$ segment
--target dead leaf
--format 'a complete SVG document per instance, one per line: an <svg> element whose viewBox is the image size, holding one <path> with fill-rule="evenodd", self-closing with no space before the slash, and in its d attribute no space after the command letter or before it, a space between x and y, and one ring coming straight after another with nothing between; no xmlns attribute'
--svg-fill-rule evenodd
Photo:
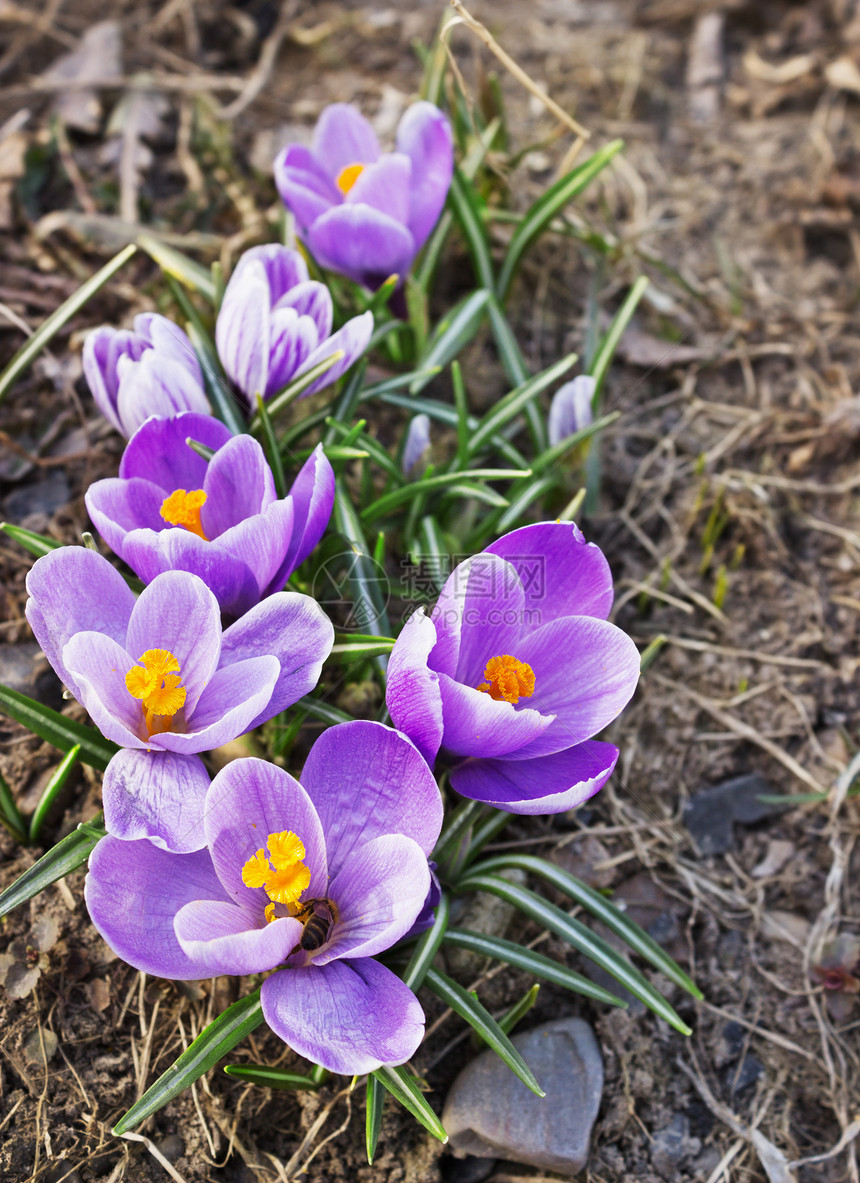
<svg viewBox="0 0 860 1183"><path fill-rule="evenodd" d="M828 64L825 68L825 77L828 83L836 89L848 91L860 95L860 70L852 58L843 56Z"/></svg>
<svg viewBox="0 0 860 1183"><path fill-rule="evenodd" d="M813 71L817 65L817 58L811 54L798 55L778 64L773 64L766 61L754 50L750 50L743 56L743 65L746 72L751 76L761 81L774 85L783 86L801 79Z"/></svg>
<svg viewBox="0 0 860 1183"><path fill-rule="evenodd" d="M107 980L103 979L94 979L87 983L85 988L88 999L92 1008L100 1014L104 1012L110 1004L110 989Z"/></svg>
<svg viewBox="0 0 860 1183"><path fill-rule="evenodd" d="M102 115L102 107L97 91L87 86L88 82L106 83L120 80L122 72L120 26L116 20L106 20L93 25L85 32L77 49L56 59L40 79L42 82L75 84L59 92L55 100L55 110L65 125L91 134L99 131Z"/></svg>

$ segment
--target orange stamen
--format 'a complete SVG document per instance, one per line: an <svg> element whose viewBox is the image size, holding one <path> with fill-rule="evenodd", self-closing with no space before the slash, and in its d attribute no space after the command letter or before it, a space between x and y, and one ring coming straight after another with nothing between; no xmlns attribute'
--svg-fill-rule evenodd
<svg viewBox="0 0 860 1183"><path fill-rule="evenodd" d="M244 865L241 872L243 883L250 888L264 888L271 902L266 906L265 913L267 922L276 919L276 904L291 906L298 902L311 881L311 870L304 864L305 848L300 839L291 831L269 834L267 841L268 855L262 846Z"/></svg>
<svg viewBox="0 0 860 1183"><path fill-rule="evenodd" d="M165 499L160 509L160 514L165 521L172 525L182 526L202 539L208 541L201 524L201 510L207 499L207 493L201 489L189 491L178 489Z"/></svg>
<svg viewBox="0 0 860 1183"><path fill-rule="evenodd" d="M480 691L487 693L496 701L503 700L515 705L521 697L530 697L535 691L535 675L531 667L510 655L502 655L491 658L487 663L484 673L485 681L476 688Z"/></svg>
<svg viewBox="0 0 860 1183"><path fill-rule="evenodd" d="M173 717L184 705L187 693L181 682L181 673L179 661L170 651L162 649L152 649L145 652L138 660L140 664L133 666L125 676L126 687L132 696L142 701L146 725L150 735L168 730Z"/></svg>
<svg viewBox="0 0 860 1183"><path fill-rule="evenodd" d="M336 183L341 192L346 195L354 185L365 168L364 164L354 163L343 168L336 179Z"/></svg>

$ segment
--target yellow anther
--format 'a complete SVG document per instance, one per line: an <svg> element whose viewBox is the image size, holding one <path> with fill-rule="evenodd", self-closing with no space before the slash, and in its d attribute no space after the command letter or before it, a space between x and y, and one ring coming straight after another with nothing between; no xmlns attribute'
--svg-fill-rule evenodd
<svg viewBox="0 0 860 1183"><path fill-rule="evenodd" d="M249 888L264 888L271 902L266 908L266 920L275 919L275 904L291 905L297 902L310 884L311 870L304 864L305 848L300 839L291 831L269 834L267 841L268 857L262 846L242 867L242 881Z"/></svg>
<svg viewBox="0 0 860 1183"><path fill-rule="evenodd" d="M489 659L484 672L485 681L476 688L490 695L495 700L516 704L520 697L530 697L535 691L535 675L531 667L510 655L502 655Z"/></svg>
<svg viewBox="0 0 860 1183"><path fill-rule="evenodd" d="M349 192L364 170L364 164L354 163L343 168L336 179L336 183L341 192L345 195Z"/></svg>
<svg viewBox="0 0 860 1183"><path fill-rule="evenodd" d="M187 491L179 488L163 501L160 511L162 518L171 525L182 526L204 540L208 540L202 528L201 519L201 510L207 499L207 493L202 489Z"/></svg>
<svg viewBox="0 0 860 1183"><path fill-rule="evenodd" d="M132 696L142 701L146 725L150 735L168 729L172 717L184 706L187 692L181 684L181 673L179 661L170 651L162 649L152 649L145 652L138 660L140 664L133 666L125 676L126 687Z"/></svg>

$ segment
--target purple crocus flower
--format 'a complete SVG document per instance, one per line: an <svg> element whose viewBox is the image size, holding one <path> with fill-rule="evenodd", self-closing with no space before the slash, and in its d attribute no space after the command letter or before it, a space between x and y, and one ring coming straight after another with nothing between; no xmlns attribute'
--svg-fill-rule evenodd
<svg viewBox="0 0 860 1183"><path fill-rule="evenodd" d="M184 332L165 317L151 312L135 316L133 331L103 326L88 333L83 346L83 368L88 385L99 409L117 430L128 439L150 415L170 416L186 410L209 415L210 409L204 389L200 366L190 341Z"/></svg>
<svg viewBox="0 0 860 1183"><path fill-rule="evenodd" d="M429 416L423 413L419 413L412 418L409 424L403 451L402 469L407 476L419 462L430 445L431 440Z"/></svg>
<svg viewBox="0 0 860 1183"><path fill-rule="evenodd" d="M297 219L299 234L321 266L342 274L373 290L392 274L404 277L441 213L451 181L453 169L452 134L446 116L430 102L413 103L399 122L394 153L382 154L375 132L367 120L352 106L338 102L325 108L315 128L311 149L290 144L274 161L274 177L282 199Z"/></svg>
<svg viewBox="0 0 860 1183"><path fill-rule="evenodd" d="M369 311L350 320L332 335L332 300L326 285L310 280L306 264L299 252L274 243L253 248L243 253L226 289L216 326L216 346L225 371L252 405L257 393L267 399L337 351L344 354L303 393L305 397L334 382L364 353L373 329L373 315Z"/></svg>
<svg viewBox="0 0 860 1183"><path fill-rule="evenodd" d="M298 1053L336 1073L360 1074L410 1059L423 1036L424 1016L417 999L398 977L372 958L406 935L420 913L431 884L427 858L441 829L442 807L437 785L424 760L407 738L381 724L356 720L330 728L318 738L305 764L301 784L275 765L256 759L237 759L220 772L211 783L204 808L205 849L185 855L162 852L147 841L123 842L102 838L91 856L84 895L94 924L114 951L136 968L152 975L182 980L276 971L262 983L261 1000L266 1023Z"/></svg>
<svg viewBox="0 0 860 1183"><path fill-rule="evenodd" d="M165 849L183 852L200 849L204 843L201 824L209 778L199 754L227 743L291 705L314 687L333 644L333 626L313 599L296 593L276 592L222 632L218 600L197 576L179 570L157 575L138 599L107 559L84 547L64 547L38 559L28 574L26 616L51 665L76 699L85 707L102 734L124 748L112 758L104 774L103 799L108 831L122 839L150 838Z"/></svg>
<svg viewBox="0 0 860 1183"><path fill-rule="evenodd" d="M420 608L407 622L392 651L388 669L387 703L394 724L409 736L431 765L441 751L454 789L462 795L511 812L532 814L564 811L581 803L604 784L616 764L618 748L591 738L613 720L633 694L639 674L639 655L631 639L606 619L613 599L612 579L604 554L571 523L556 522L527 526L508 534L452 572L430 617Z"/></svg>
<svg viewBox="0 0 860 1183"><path fill-rule="evenodd" d="M303 465L287 497L278 500L272 474L260 445L248 435L233 436L226 426L211 416L184 413L169 419L151 418L132 436L120 463L119 476L91 484L85 499L91 519L107 543L147 584L163 571L182 570L198 575L216 596L223 613L238 617L266 597L279 590L318 542L328 523L334 500L334 473L320 445ZM186 443L189 437L214 451L208 462Z"/></svg>
<svg viewBox="0 0 860 1183"><path fill-rule="evenodd" d="M594 419L592 402L596 385L595 379L588 375L579 375L573 380L562 385L553 397L550 408L548 431L550 444L554 446L567 437L590 425Z"/></svg>

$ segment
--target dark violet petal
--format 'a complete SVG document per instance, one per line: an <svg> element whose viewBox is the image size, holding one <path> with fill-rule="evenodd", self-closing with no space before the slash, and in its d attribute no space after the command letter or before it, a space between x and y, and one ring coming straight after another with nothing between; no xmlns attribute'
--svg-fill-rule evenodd
<svg viewBox="0 0 860 1183"><path fill-rule="evenodd" d="M213 749L231 741L251 729L251 720L258 718L269 719L274 712L268 710L273 688L278 678L279 668L278 659L270 655L249 658L217 670L208 682L192 714L187 712L187 731L170 730L151 737L152 746L179 753L189 754Z"/></svg>
<svg viewBox="0 0 860 1183"><path fill-rule="evenodd" d="M384 1064L403 1064L416 1052L424 1033L424 1015L417 998L394 973L369 957L348 961L336 961L324 966L282 970L269 977L262 985L261 998L264 1018L273 1031L297 1053L335 1073L351 1076L372 1072Z"/></svg>
<svg viewBox="0 0 860 1183"><path fill-rule="evenodd" d="M402 468L405 475L409 475L422 458L430 444L430 420L428 415L419 413L410 420L403 451Z"/></svg>
<svg viewBox="0 0 860 1183"><path fill-rule="evenodd" d="M330 519L335 498L335 481L333 469L320 444L316 447L299 472L289 492L288 498L293 508L293 521L288 547L279 567L270 582L265 594L281 590L292 572L299 567L313 550L323 535Z"/></svg>
<svg viewBox="0 0 860 1183"><path fill-rule="evenodd" d="M428 764L432 767L441 744L443 731L441 694L438 674L428 668L428 657L436 642L436 629L421 607L410 617L397 640L389 658L386 697L387 707L395 726L412 740Z"/></svg>
<svg viewBox="0 0 860 1183"><path fill-rule="evenodd" d="M522 585L514 569L502 559L482 553L474 556L457 566L448 578L431 615L436 628L438 643L430 657L430 667L475 687L483 681L486 664L491 657L509 654L516 657L517 642L524 626Z"/></svg>
<svg viewBox="0 0 860 1183"><path fill-rule="evenodd" d="M160 487L166 496L178 489L193 490L203 488L208 462L185 442L190 437L215 452L234 437L222 422L207 414L185 412L170 418L152 418L142 425L129 441L120 463L119 474L121 478L140 477Z"/></svg>
<svg viewBox="0 0 860 1183"><path fill-rule="evenodd" d="M371 164L379 158L380 152L378 141L373 128L354 106L343 103L333 103L323 110L315 127L312 140L312 154L326 172L334 181L344 168L353 164Z"/></svg>
<svg viewBox="0 0 860 1183"><path fill-rule="evenodd" d="M78 631L101 631L124 646L129 620L137 599L117 570L103 557L88 548L70 546L60 548L36 560L26 578L26 588L29 595L25 612L35 636L57 674L80 702L79 690L63 663L62 654L67 641Z"/></svg>
<svg viewBox="0 0 860 1183"><path fill-rule="evenodd" d="M532 757L568 748L594 736L616 717L633 695L639 678L640 660L636 646L624 632L611 623L591 617L569 617L558 619L531 634L521 642L521 659L531 666L535 674L535 690L528 702L543 713L556 715L555 722L543 735L525 748L518 758Z"/></svg>
<svg viewBox="0 0 860 1183"><path fill-rule="evenodd" d="M140 528L146 528L159 532L166 524L159 511L164 500L164 492L157 486L146 480L136 477L131 479L107 478L93 483L86 492L85 501L88 513L97 531L114 552L121 557L125 537L129 531Z"/></svg>
<svg viewBox="0 0 860 1183"><path fill-rule="evenodd" d="M430 875L430 885L421 910L412 927L405 935L403 939L406 940L419 935L434 924L437 908L441 898L442 890L441 884L437 873L437 864L431 860L428 864Z"/></svg>
<svg viewBox="0 0 860 1183"><path fill-rule="evenodd" d="M207 539L215 540L225 531L248 518L261 513L277 496L273 477L261 445L248 434L231 438L210 460L203 485L207 499L201 510L201 524Z"/></svg>
<svg viewBox="0 0 860 1183"><path fill-rule="evenodd" d="M372 312L368 311L351 319L327 340L321 343L306 359L298 372L304 373L335 352L342 351L344 356L336 362L305 391L303 398L331 384L344 374L364 352L372 334L374 321Z"/></svg>
<svg viewBox="0 0 860 1183"><path fill-rule="evenodd" d="M451 786L461 795L509 812L529 815L560 813L576 807L602 787L611 775L618 757L618 749L609 744L591 740L557 753L524 760L482 759L468 760L450 771Z"/></svg>
<svg viewBox="0 0 860 1183"><path fill-rule="evenodd" d="M414 840L426 856L433 848L441 828L442 816L441 796L432 773L416 747L403 735L379 723L357 720L327 728L312 746L302 774L302 781L318 812L326 838L330 874L335 877L353 852L382 834L401 834Z"/></svg>
<svg viewBox="0 0 860 1183"><path fill-rule="evenodd" d="M397 134L397 150L409 157L412 164L410 213L407 222L418 249L423 245L437 221L445 202L453 174L453 143L449 121L439 109L429 102L421 101L412 104L401 118Z"/></svg>
<svg viewBox="0 0 860 1183"><path fill-rule="evenodd" d="M190 717L200 696L218 665L221 636L220 612L217 600L201 579L184 571L169 571L157 576L143 591L132 611L125 643L132 660L136 661L149 649L166 649L176 657L180 666L182 685L186 690L185 711Z"/></svg>
<svg viewBox="0 0 860 1183"><path fill-rule="evenodd" d="M259 591L256 576L246 562L232 554L220 542L209 543L182 527L176 527L157 532L142 530L130 532L123 542L123 558L145 583L149 583L164 573L183 571L199 577L215 596L222 612L232 615L240 615L259 600Z"/></svg>
<svg viewBox="0 0 860 1183"><path fill-rule="evenodd" d="M257 851L265 846L269 835L291 830L305 846L305 864L312 873L305 899L327 897L329 882L326 853L326 842L317 812L307 792L292 776L269 762L254 758L242 758L233 761L217 774L210 787L204 810L205 831L214 866L228 898L261 913L269 900L262 888L250 889L242 882L242 867Z"/></svg>
<svg viewBox="0 0 860 1183"><path fill-rule="evenodd" d="M590 425L593 421L592 401L596 385L595 379L587 375L579 375L573 380L562 385L553 397L550 409L548 424L549 440L551 445L555 446L568 436Z"/></svg>
<svg viewBox="0 0 860 1183"><path fill-rule="evenodd" d="M269 282L263 262L255 258L243 258L227 286L216 323L215 339L218 355L227 374L252 406L257 393L263 395L268 381L271 302Z"/></svg>
<svg viewBox="0 0 860 1183"><path fill-rule="evenodd" d="M266 386L262 393L267 399L282 390L293 378L317 345L318 339L317 325L311 317L299 315L294 308L283 306L273 311L271 316L269 346L269 366Z"/></svg>
<svg viewBox="0 0 860 1183"><path fill-rule="evenodd" d="M332 300L328 288L320 282L307 280L294 286L279 299L277 308L286 307L294 308L298 314L310 317L316 325L318 342L325 340L331 333L333 314Z"/></svg>
<svg viewBox="0 0 860 1183"><path fill-rule="evenodd" d="M269 704L251 726L256 726L292 704L315 687L319 679L323 662L331 651L334 641L334 628L321 607L309 597L296 593L278 592L270 596L229 627L222 636L221 666L252 656L272 653L280 661L280 673Z"/></svg>
<svg viewBox="0 0 860 1183"><path fill-rule="evenodd" d="M409 931L422 909L430 884L430 875L426 855L412 839L394 833L382 835L351 852L330 884L328 894L339 910L339 919L328 940L313 960L313 964L322 965L342 957L369 957L388 949Z"/></svg>
<svg viewBox="0 0 860 1183"><path fill-rule="evenodd" d="M592 616L605 620L611 608L613 597L612 577L605 557L594 543L586 543L581 531L572 523L546 522L526 526L505 535L486 549L486 553L495 554L505 559L515 567L524 585L526 611L536 613L531 618L533 627L546 624L561 616Z"/></svg>
<svg viewBox="0 0 860 1183"><path fill-rule="evenodd" d="M410 203L411 162L408 156L399 153L383 154L376 163L365 168L344 198L347 204L367 204L404 225L408 223Z"/></svg>
<svg viewBox="0 0 860 1183"><path fill-rule="evenodd" d="M218 974L244 975L263 972L274 968L284 961L301 938L302 924L294 918L282 917L268 924L261 916L256 924L247 910L222 900L195 900L184 905L176 914L174 928L180 946L190 960L218 966Z"/></svg>
<svg viewBox="0 0 860 1183"><path fill-rule="evenodd" d="M118 363L119 387L117 410L125 434L130 437L151 416L170 417L182 412L211 413L203 385L190 375L186 367L173 358L161 356L154 350L147 350L137 363L124 356Z"/></svg>
<svg viewBox="0 0 860 1183"><path fill-rule="evenodd" d="M321 266L342 274L373 290L394 273L404 277L416 253L415 244L410 232L396 220L367 205L345 204L333 208L319 218L310 228L306 236L308 246Z"/></svg>
<svg viewBox="0 0 860 1183"><path fill-rule="evenodd" d="M306 234L308 227L320 216L333 206L342 202L342 194L333 181L320 166L307 148L299 145L290 145L276 157L273 167L275 183L282 200L295 217L301 234Z"/></svg>
<svg viewBox="0 0 860 1183"><path fill-rule="evenodd" d="M264 513L246 519L220 536L217 545L218 549L231 555L239 561L244 562L253 573L257 589L252 602L243 606L244 611L265 596L272 585L273 576L283 563L285 549L291 537L293 526L293 507L291 499L287 498L271 503ZM242 614L234 610L233 615Z"/></svg>
<svg viewBox="0 0 860 1183"><path fill-rule="evenodd" d="M446 751L463 756L499 756L514 752L540 737L553 723L552 713L542 713L543 704L538 705L534 698L520 700L519 707L500 700L495 700L488 694L455 681L445 674L439 674L442 703L444 732L441 744ZM523 706L531 702L535 706Z"/></svg>
<svg viewBox="0 0 860 1183"><path fill-rule="evenodd" d="M136 333L150 344L155 353L164 357L168 357L182 365L197 386L201 386L203 382L201 368L192 344L186 333L177 325L162 315L155 313L142 313L135 316L134 325Z"/></svg>
<svg viewBox="0 0 860 1183"><path fill-rule="evenodd" d="M146 746L144 719L141 703L130 694L126 688L125 677L135 661L121 645L103 633L93 632L78 632L72 636L63 648L63 660L79 689L79 700L85 706L93 721L105 737L124 747L141 748Z"/></svg>
<svg viewBox="0 0 860 1183"><path fill-rule="evenodd" d="M270 243L251 248L244 253L237 266L237 273L255 261L261 263L264 269L269 287L269 303L273 307L280 302L287 293L295 287L308 281L308 270L304 259L298 250L276 243Z"/></svg>
<svg viewBox="0 0 860 1183"><path fill-rule="evenodd" d="M187 980L210 977L221 972L217 967L188 957L182 950L174 932L174 917L183 906L196 899L223 899L223 892L207 851L181 855L162 851L147 840L128 842L109 836L99 842L91 855L85 885L85 898L91 919L106 942L120 957L140 971L165 978Z"/></svg>
<svg viewBox="0 0 860 1183"><path fill-rule="evenodd" d="M125 841L147 838L160 848L180 855L204 848L203 805L211 780L199 755L181 756L172 753L123 749L113 757L105 770L102 792L106 828L110 834Z"/></svg>

